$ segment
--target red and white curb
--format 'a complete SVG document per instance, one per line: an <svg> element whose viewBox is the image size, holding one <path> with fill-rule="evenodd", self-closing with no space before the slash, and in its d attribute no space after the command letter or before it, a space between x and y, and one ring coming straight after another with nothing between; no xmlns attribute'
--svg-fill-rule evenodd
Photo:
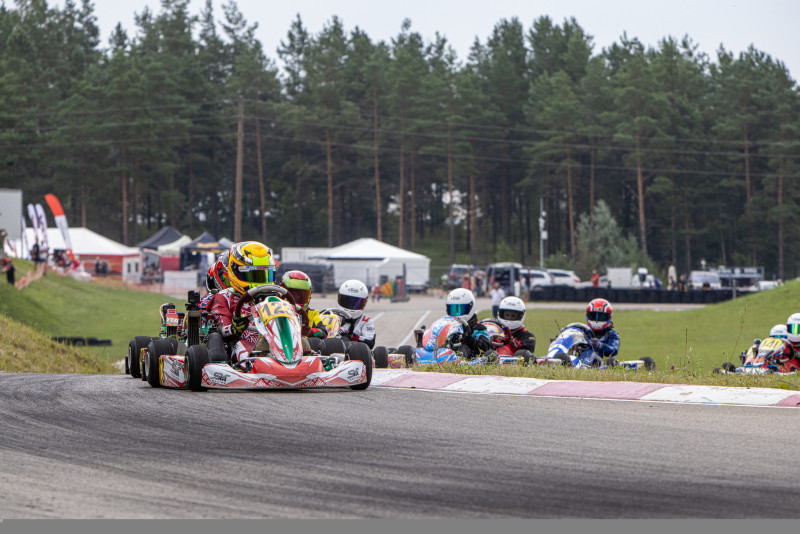
<svg viewBox="0 0 800 534"><path fill-rule="evenodd" d="M524 395L548 397L560 397L702 404L721 404L761 406L800 407L800 392L765 388L675 385L651 383L547 380L531 378L483 375L477 376L413 371L406 369L374 369L371 386L470 393Z"/></svg>

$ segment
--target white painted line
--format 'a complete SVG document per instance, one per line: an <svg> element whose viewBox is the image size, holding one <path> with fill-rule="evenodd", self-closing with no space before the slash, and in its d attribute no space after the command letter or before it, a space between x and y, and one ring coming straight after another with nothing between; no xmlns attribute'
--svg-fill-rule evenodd
<svg viewBox="0 0 800 534"><path fill-rule="evenodd" d="M796 395L797 391L780 390L765 388L744 388L713 386L679 386L675 385L666 387L643 396L639 400L646 401L666 401L688 403L707 403L736 404L766 406L775 405L790 396Z"/></svg>
<svg viewBox="0 0 800 534"><path fill-rule="evenodd" d="M406 344L408 339L412 336L414 332L422 323L425 319L432 311L428 310L422 315L412 328L411 330L403 339L398 345L398 347Z"/></svg>
<svg viewBox="0 0 800 534"><path fill-rule="evenodd" d="M450 385L444 387L443 390L454 391L480 393L509 394L526 394L550 382L549 381L540 379L521 377L514 377L494 376L488 375L480 377L470 377Z"/></svg>
<svg viewBox="0 0 800 534"><path fill-rule="evenodd" d="M378 321L385 313L386 312L381 312L372 318L374 322L375 321Z"/></svg>

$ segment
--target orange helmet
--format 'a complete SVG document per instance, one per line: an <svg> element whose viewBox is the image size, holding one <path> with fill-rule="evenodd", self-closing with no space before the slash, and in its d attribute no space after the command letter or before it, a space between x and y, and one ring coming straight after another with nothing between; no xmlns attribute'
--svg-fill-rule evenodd
<svg viewBox="0 0 800 534"><path fill-rule="evenodd" d="M591 301L587 307L587 316L586 314L587 323L594 332L601 332L611 327L613 311L610 303L604 299L598 298Z"/></svg>
<svg viewBox="0 0 800 534"><path fill-rule="evenodd" d="M231 248L228 255L227 272L229 285L237 294L242 295L252 288L265 284L270 284L274 282L274 276L275 264L272 250L263 244L255 241L235 243Z"/></svg>

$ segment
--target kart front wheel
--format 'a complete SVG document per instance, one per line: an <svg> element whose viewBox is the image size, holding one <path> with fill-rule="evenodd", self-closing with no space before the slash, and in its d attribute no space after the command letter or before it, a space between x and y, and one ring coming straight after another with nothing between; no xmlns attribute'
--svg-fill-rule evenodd
<svg viewBox="0 0 800 534"><path fill-rule="evenodd" d="M141 356L141 350L147 347L151 340L151 338L146 336L136 336L129 341L128 354L126 358L126 373L131 375L134 378L140 378L141 376L140 360Z"/></svg>
<svg viewBox="0 0 800 534"><path fill-rule="evenodd" d="M736 368L734 364L729 362L726 362L722 364L722 369L728 373L734 373L736 372Z"/></svg>
<svg viewBox="0 0 800 534"><path fill-rule="evenodd" d="M368 388L371 382L373 372L372 357L371 351L366 344L359 342L353 342L348 346L345 354L347 360L360 361L365 365L366 371L367 381L363 383L351 386L349 387L354 390L364 390Z"/></svg>
<svg viewBox="0 0 800 534"><path fill-rule="evenodd" d="M201 385L202 379L202 372L204 367L209 361L208 350L206 346L200 345L193 345L187 350L184 368L184 372L188 388L193 391L204 391L207 389Z"/></svg>
<svg viewBox="0 0 800 534"><path fill-rule="evenodd" d="M529 351L525 349L520 349L515 352L514 357L522 357L524 365L527 365L534 361L535 364L535 356Z"/></svg>
<svg viewBox="0 0 800 534"><path fill-rule="evenodd" d="M386 347L382 346L373 348L373 355L375 363L375 368L388 368L388 355L389 353Z"/></svg>
<svg viewBox="0 0 800 534"><path fill-rule="evenodd" d="M153 338L149 344L145 353L145 369L147 376L147 381L152 387L156 388L162 386L160 381L161 375L159 366L162 355L168 355L173 353L171 341L161 338Z"/></svg>
<svg viewBox="0 0 800 534"><path fill-rule="evenodd" d="M649 371L654 370L656 369L656 365L653 359L649 357L642 357L641 359L644 363L644 368Z"/></svg>
<svg viewBox="0 0 800 534"><path fill-rule="evenodd" d="M416 354L414 348L408 345L403 345L397 348L397 353L404 355L404 360L407 367L411 367L416 365Z"/></svg>

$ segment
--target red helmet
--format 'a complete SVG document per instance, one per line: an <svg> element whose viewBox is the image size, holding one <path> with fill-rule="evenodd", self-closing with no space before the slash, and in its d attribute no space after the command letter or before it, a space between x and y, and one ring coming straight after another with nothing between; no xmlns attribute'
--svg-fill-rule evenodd
<svg viewBox="0 0 800 534"><path fill-rule="evenodd" d="M587 323L594 332L601 332L611 327L612 317L613 312L611 304L605 299L598 298L591 301L587 307L586 317Z"/></svg>

